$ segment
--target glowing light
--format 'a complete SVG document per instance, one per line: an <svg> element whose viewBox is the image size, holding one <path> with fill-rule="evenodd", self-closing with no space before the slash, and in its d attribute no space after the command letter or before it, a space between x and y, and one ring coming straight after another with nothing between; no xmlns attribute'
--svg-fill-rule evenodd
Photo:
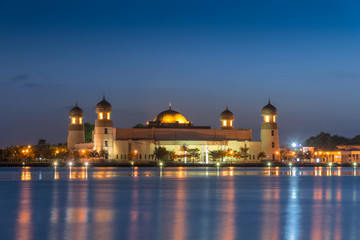
<svg viewBox="0 0 360 240"><path fill-rule="evenodd" d="M329 166L330 167L332 167L332 163L330 161Z"/></svg>
<svg viewBox="0 0 360 240"><path fill-rule="evenodd" d="M356 161L355 163L354 161L353 166L356 167L357 165Z"/></svg>
<svg viewBox="0 0 360 240"><path fill-rule="evenodd" d="M54 163L55 168L58 164L57 162L54 162Z"/></svg>
<svg viewBox="0 0 360 240"><path fill-rule="evenodd" d="M69 162L69 163L70 168L73 164L72 162Z"/></svg>
<svg viewBox="0 0 360 240"><path fill-rule="evenodd" d="M74 124L76 123L76 118L72 118L71 120L73 125Z"/></svg>
<svg viewBox="0 0 360 240"><path fill-rule="evenodd" d="M218 163L217 161L216 166L219 167L220 165L219 161Z"/></svg>
<svg viewBox="0 0 360 240"><path fill-rule="evenodd" d="M296 143L292 143L292 147L294 147L295 148L297 144Z"/></svg>
<svg viewBox="0 0 360 240"><path fill-rule="evenodd" d="M227 126L227 121L225 120L223 120L223 126Z"/></svg>
<svg viewBox="0 0 360 240"><path fill-rule="evenodd" d="M110 113L107 113L107 119L110 120Z"/></svg>
<svg viewBox="0 0 360 240"><path fill-rule="evenodd" d="M28 145L28 148L31 148L31 145Z"/></svg>
<svg viewBox="0 0 360 240"><path fill-rule="evenodd" d="M277 156L279 153L277 150L276 152Z"/></svg>
<svg viewBox="0 0 360 240"><path fill-rule="evenodd" d="M163 167L163 162L161 162L159 163L160 167Z"/></svg>
<svg viewBox="0 0 360 240"><path fill-rule="evenodd" d="M270 122L270 116L266 115L264 119L265 122Z"/></svg>
<svg viewBox="0 0 360 240"><path fill-rule="evenodd" d="M103 118L103 113L99 113L99 119L102 120Z"/></svg>
<svg viewBox="0 0 360 240"><path fill-rule="evenodd" d="M271 166L271 162L269 162L267 164L269 168Z"/></svg>
<svg viewBox="0 0 360 240"><path fill-rule="evenodd" d="M85 166L88 167L89 163L87 162L85 162Z"/></svg>
<svg viewBox="0 0 360 240"><path fill-rule="evenodd" d="M82 118L79 118L79 123L82 124Z"/></svg>
<svg viewBox="0 0 360 240"><path fill-rule="evenodd" d="M292 163L289 163L289 167L293 166L292 165Z"/></svg>

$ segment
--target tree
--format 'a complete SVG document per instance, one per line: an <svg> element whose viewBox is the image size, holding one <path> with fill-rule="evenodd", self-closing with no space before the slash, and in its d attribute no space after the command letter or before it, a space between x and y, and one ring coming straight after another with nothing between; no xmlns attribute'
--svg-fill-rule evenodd
<svg viewBox="0 0 360 240"><path fill-rule="evenodd" d="M107 150L103 149L101 149L99 153L99 156L103 158L104 159L108 159L109 154Z"/></svg>
<svg viewBox="0 0 360 240"><path fill-rule="evenodd" d="M93 132L95 127L94 124L93 124L86 122L84 123L85 139L85 143L89 143L92 142L92 132Z"/></svg>
<svg viewBox="0 0 360 240"><path fill-rule="evenodd" d="M240 147L240 151L241 157L245 159L246 161L249 156L249 149L245 143L244 147Z"/></svg>
<svg viewBox="0 0 360 240"><path fill-rule="evenodd" d="M90 157L95 158L99 158L99 153L95 150L94 150L90 152Z"/></svg>
<svg viewBox="0 0 360 240"><path fill-rule="evenodd" d="M155 147L155 148L153 152L153 154L156 158L156 159L160 160L164 160L169 154L169 150L168 152L167 149L164 147L159 146Z"/></svg>
<svg viewBox="0 0 360 240"><path fill-rule="evenodd" d="M284 145L280 147L280 158L285 160L289 160L293 158L294 157L293 152L288 146Z"/></svg>
<svg viewBox="0 0 360 240"><path fill-rule="evenodd" d="M309 138L304 142L304 146L314 147L323 150L328 151L335 150L337 145L341 145L346 143L349 142L349 139L341 136L335 135L331 136L331 134L329 133L322 132L316 136L313 136ZM356 136L354 139L357 140Z"/></svg>
<svg viewBox="0 0 360 240"><path fill-rule="evenodd" d="M209 153L210 157L214 160L212 161L216 161L216 160L224 158L226 155L226 151L222 150L211 150L213 151L209 151Z"/></svg>
<svg viewBox="0 0 360 240"><path fill-rule="evenodd" d="M266 153L263 151L262 151L258 154L257 158L258 156L258 159L261 159L266 158Z"/></svg>

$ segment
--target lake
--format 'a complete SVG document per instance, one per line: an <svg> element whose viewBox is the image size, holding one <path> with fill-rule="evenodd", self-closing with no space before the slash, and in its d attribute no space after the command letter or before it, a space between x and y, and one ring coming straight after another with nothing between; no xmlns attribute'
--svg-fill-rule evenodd
<svg viewBox="0 0 360 240"><path fill-rule="evenodd" d="M1 191L0 204L1 215L0 222L0 239L73 239L177 239L300 239L360 239L360 169L335 167L297 168L218 168L123 168L45 168L15 167L13 168L0 168L0 187Z"/></svg>

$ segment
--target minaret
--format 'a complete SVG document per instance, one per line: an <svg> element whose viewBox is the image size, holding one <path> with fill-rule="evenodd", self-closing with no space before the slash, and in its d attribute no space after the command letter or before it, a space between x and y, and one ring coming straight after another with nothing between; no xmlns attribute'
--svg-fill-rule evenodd
<svg viewBox="0 0 360 240"><path fill-rule="evenodd" d="M261 151L266 153L266 159L271 160L280 161L280 150L279 143L278 126L276 121L277 113L277 109L271 104L270 99L270 97L267 105L263 107L262 111L263 121L261 124Z"/></svg>
<svg viewBox="0 0 360 240"><path fill-rule="evenodd" d="M220 129L234 129L233 123L234 119L234 116L232 112L228 110L228 106L226 106L226 110L221 113L220 116L220 120L221 124Z"/></svg>
<svg viewBox="0 0 360 240"><path fill-rule="evenodd" d="M106 150L109 155L108 159L109 158L113 158L114 150L113 146L114 148L113 139L114 141L113 132L113 124L111 119L112 107L110 103L106 101L105 96L104 94L102 101L99 102L96 106L96 112L98 117L95 121L94 140L94 148L99 154L101 150Z"/></svg>
<svg viewBox="0 0 360 240"><path fill-rule="evenodd" d="M75 107L72 108L69 113L70 123L68 128L68 132L67 145L68 149L71 150L75 149L75 144L85 143L85 137L83 121L83 112L81 108L79 108L77 102L76 103Z"/></svg>

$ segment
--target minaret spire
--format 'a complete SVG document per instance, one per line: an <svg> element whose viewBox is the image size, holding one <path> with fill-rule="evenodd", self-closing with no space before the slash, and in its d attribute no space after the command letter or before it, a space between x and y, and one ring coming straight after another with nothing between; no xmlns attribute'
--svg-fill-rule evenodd
<svg viewBox="0 0 360 240"><path fill-rule="evenodd" d="M76 107L78 107L78 101L76 100L75 108Z"/></svg>
<svg viewBox="0 0 360 240"><path fill-rule="evenodd" d="M268 104L271 104L270 98L269 96Z"/></svg>
<svg viewBox="0 0 360 240"><path fill-rule="evenodd" d="M226 110L228 110L228 105L226 105Z"/></svg>
<svg viewBox="0 0 360 240"><path fill-rule="evenodd" d="M105 100L105 93L103 93L103 100Z"/></svg>
<svg viewBox="0 0 360 240"><path fill-rule="evenodd" d="M169 102L169 110L171 110L171 102Z"/></svg>

